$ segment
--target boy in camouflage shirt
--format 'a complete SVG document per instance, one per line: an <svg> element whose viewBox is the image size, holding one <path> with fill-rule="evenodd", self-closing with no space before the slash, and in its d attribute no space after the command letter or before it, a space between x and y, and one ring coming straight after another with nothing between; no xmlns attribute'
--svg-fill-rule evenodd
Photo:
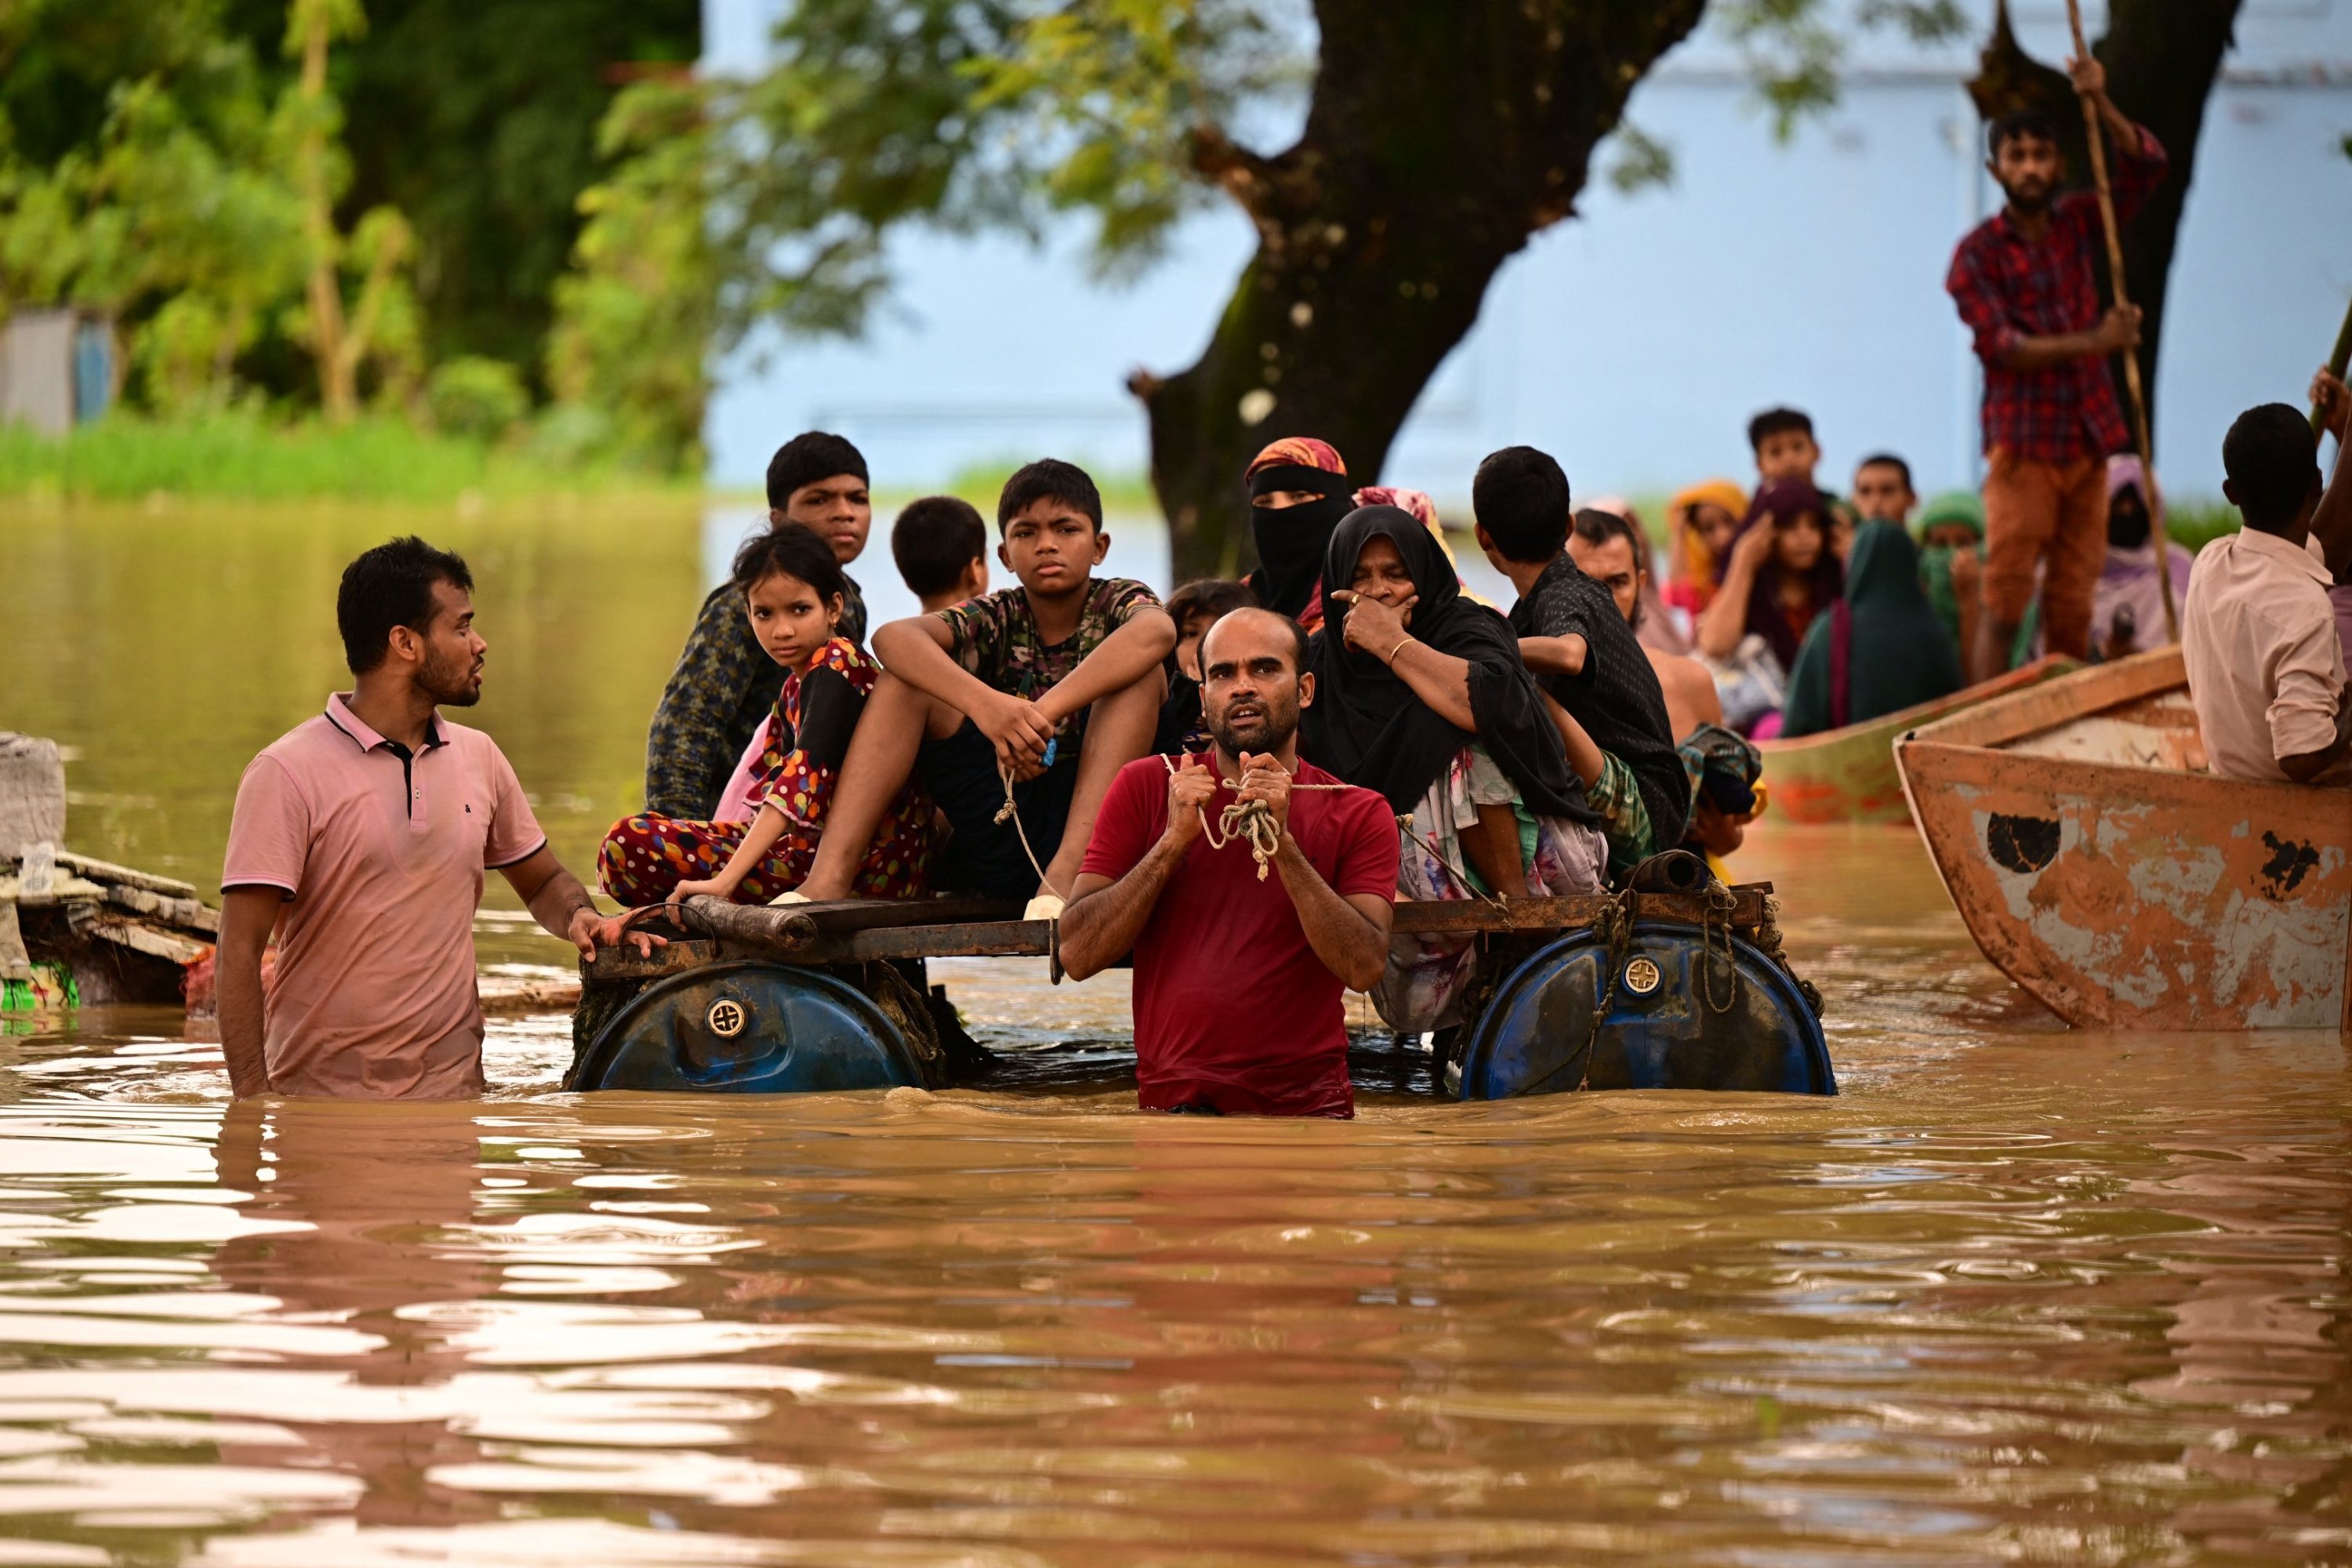
<svg viewBox="0 0 2352 1568"><path fill-rule="evenodd" d="M1151 592L1139 582L1091 575L1108 551L1097 489L1082 468L1047 458L1016 471L999 498L1000 558L1020 584L879 629L874 647L887 672L872 695L849 752L823 844L800 895L811 900L843 899L881 812L911 772L918 773L954 832L934 870L936 887L1003 899L1032 897L1032 918L1051 918L1074 881L1101 801L1118 768L1149 752L1163 693L1161 665L1176 640L1175 627ZM994 820L1006 800L1008 775L1019 822ZM1023 833L1044 869L1042 882L1021 842Z"/></svg>

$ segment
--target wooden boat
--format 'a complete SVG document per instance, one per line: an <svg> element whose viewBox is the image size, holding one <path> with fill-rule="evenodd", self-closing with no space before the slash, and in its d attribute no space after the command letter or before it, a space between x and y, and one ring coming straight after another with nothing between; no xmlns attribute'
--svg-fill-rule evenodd
<svg viewBox="0 0 2352 1568"><path fill-rule="evenodd" d="M1906 731L2082 668L2079 661L2061 655L2049 655L1990 680L1868 721L1806 736L1759 742L1772 816L1801 823L1902 823L1910 816L1893 756L1894 742Z"/></svg>
<svg viewBox="0 0 2352 1568"><path fill-rule="evenodd" d="M1942 879L1979 948L1992 963L2073 1026L2147 1029L2352 1028L2352 796L2343 790L2224 779L2207 773L2179 647L2072 673L1905 734L1894 748L1910 806Z"/></svg>

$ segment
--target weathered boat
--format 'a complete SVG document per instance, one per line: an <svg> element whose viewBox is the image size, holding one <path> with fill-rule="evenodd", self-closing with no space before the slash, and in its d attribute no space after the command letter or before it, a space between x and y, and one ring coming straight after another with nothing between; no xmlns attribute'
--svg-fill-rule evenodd
<svg viewBox="0 0 2352 1568"><path fill-rule="evenodd" d="M965 1036L942 988L928 984L925 960L950 956L1055 956L1055 925L1019 919L1019 906L958 900L745 907L706 897L688 900L668 944L648 956L610 949L584 966L569 1089L772 1093L912 1087L937 1089L983 1081L994 1059ZM1836 1092L1814 993L1795 976L1781 954L1768 884L1722 889L1694 856L1666 857L1644 891L1562 899L1399 904L1397 930L1469 935L1486 952L1475 1024L1444 1040L1437 1074L1447 1091L1465 1099L1496 1099L1580 1089L1675 1088Z"/></svg>
<svg viewBox="0 0 2352 1568"><path fill-rule="evenodd" d="M1764 774L1773 816L1801 823L1902 823L1910 815L1893 756L1894 742L1906 731L1987 701L2079 669L2081 662L2061 655L2049 655L1977 686L1864 722L1802 737L1767 740L1758 743L1765 758Z"/></svg>
<svg viewBox="0 0 2352 1568"><path fill-rule="evenodd" d="M1979 948L1995 965L2073 1026L2146 1029L2352 1028L2352 797L2344 791L2221 778L2207 772L2179 647L2076 672L1906 733L1894 747L1910 807L1944 884Z"/></svg>

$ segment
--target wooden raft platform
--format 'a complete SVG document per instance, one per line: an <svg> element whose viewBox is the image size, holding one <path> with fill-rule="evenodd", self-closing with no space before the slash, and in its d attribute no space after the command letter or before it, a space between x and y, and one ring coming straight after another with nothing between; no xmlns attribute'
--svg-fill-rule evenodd
<svg viewBox="0 0 2352 1568"><path fill-rule="evenodd" d="M688 900L681 911L684 931L657 921L647 928L670 936L670 944L645 959L627 948L605 950L582 970L583 982L643 980L737 957L813 965L943 957L1003 956L1047 957L1055 952L1052 922L1021 920L1022 904L970 898L905 900L849 900L780 907L736 904L703 895ZM1634 918L1700 923L1710 916L1704 895L1671 892L1637 892L1486 901L1403 901L1394 906L1396 932L1552 932L1591 925L1612 907L1628 909ZM1728 924L1749 931L1764 923L1772 883L1734 886Z"/></svg>

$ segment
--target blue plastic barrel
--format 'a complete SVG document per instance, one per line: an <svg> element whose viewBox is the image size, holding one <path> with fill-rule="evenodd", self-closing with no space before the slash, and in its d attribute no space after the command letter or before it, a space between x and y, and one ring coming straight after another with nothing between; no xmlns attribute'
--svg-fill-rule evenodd
<svg viewBox="0 0 2352 1568"><path fill-rule="evenodd" d="M1640 921L1623 952L1613 958L1594 931L1579 931L1538 951L1504 980L1477 1024L1463 1058L1459 1089L1464 1100L1496 1100L1579 1089L1671 1089L1835 1094L1835 1079L1818 1018L1790 976L1753 945L1717 928L1705 936L1696 926L1664 921ZM1616 982L1597 1031L1592 1021L1612 961Z"/></svg>
<svg viewBox="0 0 2352 1568"><path fill-rule="evenodd" d="M926 1085L925 1073L904 1033L865 993L826 971L737 960L697 968L656 982L611 1017L582 1056L570 1080L575 1089L782 1094Z"/></svg>

